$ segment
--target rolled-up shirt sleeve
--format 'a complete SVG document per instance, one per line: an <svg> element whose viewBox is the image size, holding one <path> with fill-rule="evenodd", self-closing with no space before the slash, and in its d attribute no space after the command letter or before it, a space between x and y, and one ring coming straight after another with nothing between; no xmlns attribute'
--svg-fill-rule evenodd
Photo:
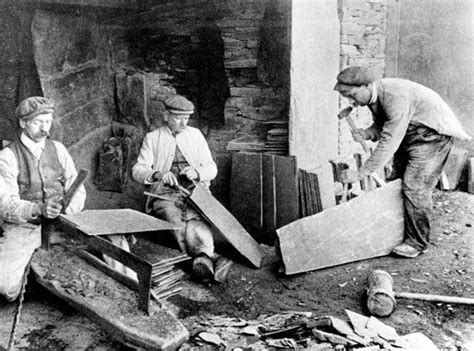
<svg viewBox="0 0 474 351"><path fill-rule="evenodd" d="M137 163L133 166L132 171L132 175L134 180L142 184L152 184L152 177L155 172L153 169L154 159L154 148L152 139L150 135L151 134L147 134L144 139L141 147L139 155L137 159Z"/></svg>
<svg viewBox="0 0 474 351"><path fill-rule="evenodd" d="M23 223L37 218L32 215L34 203L26 200L21 200L19 196L19 190L17 181L18 173L18 168L16 159L13 153L8 147L0 151L0 216L3 220L14 223Z"/></svg>
<svg viewBox="0 0 474 351"><path fill-rule="evenodd" d="M384 106L384 111L387 117L383 125L379 141L372 155L367 160L364 165L360 168L359 172L363 175L369 175L384 166L389 161L400 145L405 135L409 124L411 120L410 103L405 97L396 97Z"/></svg>

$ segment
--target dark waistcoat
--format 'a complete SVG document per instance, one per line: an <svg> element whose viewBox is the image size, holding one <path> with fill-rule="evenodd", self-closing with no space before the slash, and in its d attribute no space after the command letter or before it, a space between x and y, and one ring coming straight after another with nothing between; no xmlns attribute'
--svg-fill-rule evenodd
<svg viewBox="0 0 474 351"><path fill-rule="evenodd" d="M39 162L36 158L21 141L18 139L9 145L17 160L19 169L18 180L20 199L31 201L37 203L45 201L49 197L57 195L63 195L65 182L64 175L64 170L58 159L56 148L52 140L46 139L45 146Z"/></svg>

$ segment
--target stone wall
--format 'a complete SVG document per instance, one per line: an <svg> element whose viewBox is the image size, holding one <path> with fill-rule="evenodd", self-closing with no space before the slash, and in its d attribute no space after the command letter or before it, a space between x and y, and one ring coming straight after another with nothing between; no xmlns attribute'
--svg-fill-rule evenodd
<svg viewBox="0 0 474 351"><path fill-rule="evenodd" d="M104 140L111 135L113 122L134 139L134 146L138 150L143 134L160 125L164 99L171 94L178 93L185 95L195 103L197 110L190 124L199 128L206 136L219 168L219 174L211 189L223 203L227 203L231 155L226 149L228 141L244 134L264 134L263 122L273 118L288 118L290 70L290 1L232 0L182 0L178 2L147 2L148 10L139 13L107 12L92 8L49 7L37 11L32 24L33 40L28 39L30 16L19 16L19 26L12 14L20 14L18 6L10 15L2 13L2 25L8 34L5 43L11 46L11 50L0 50L5 60L0 66L10 74L5 78L0 102L11 112L18 102L20 87L28 87L26 95L42 93L53 99L57 107L53 136L69 147L78 167L89 168L94 176L97 169L98 152ZM383 67L385 1L381 0L354 1L340 0L338 4L341 30L341 65L371 62ZM137 207L143 195L126 176L127 185L123 193L99 192L90 178L88 207ZM340 153L344 152L344 145L354 146L346 127L341 125ZM28 82L12 72L19 61L28 73ZM31 50L17 57L8 52L17 52L18 47ZM22 40L11 40L13 34L21 36Z"/></svg>
<svg viewBox="0 0 474 351"><path fill-rule="evenodd" d="M288 23L289 4L288 0L272 1L214 1L188 0L178 3L168 3L152 7L138 16L109 23L107 28L111 50L111 63L116 74L118 105L119 109L118 122L136 126L144 133L161 124L163 101L171 94L178 93L186 96L195 103L196 111L189 124L200 128L207 139L218 165L219 173L212 187L213 193L226 204L230 176L231 154L225 149L229 140L245 134L265 133L262 122L280 116L288 100L289 80L289 56Z"/></svg>
<svg viewBox="0 0 474 351"><path fill-rule="evenodd" d="M35 61L44 95L53 101L55 106L55 117L52 130L52 138L61 141L69 150L78 169L83 168L92 171L86 183L87 197L86 208L107 208L126 207L143 209L143 196L137 193L138 186L129 180L128 176L123 177L125 184L121 193L98 191L96 175L99 163L99 152L104 142L113 134L112 125L117 119L116 89L115 75L111 67L110 52L103 26L96 16L79 15L73 10L62 9L58 10L36 10L31 25ZM121 173L122 169L117 169L113 171Z"/></svg>
<svg viewBox="0 0 474 351"><path fill-rule="evenodd" d="M227 128L243 133L263 134L265 132L261 122L280 116L288 102L289 84L289 17L290 7L288 1L252 1L238 2L228 1L228 12L218 21L218 25L222 32L225 47L224 62L230 90L230 98L226 101L225 112L225 120Z"/></svg>
<svg viewBox="0 0 474 351"><path fill-rule="evenodd" d="M471 0L449 1L434 1L422 0L415 2L389 0L389 37L391 44L386 53L387 71L388 75L409 79L432 88L449 104L469 134L474 137L473 111L474 107L474 37L473 23L474 17L474 4ZM463 144L474 156L474 141ZM426 19L420 21L421 16Z"/></svg>
<svg viewBox="0 0 474 351"><path fill-rule="evenodd" d="M20 130L18 122L15 117L14 112L16 107L20 101L29 96L36 95L42 95L41 87L33 56L33 48L30 27L31 19L33 15L33 11L29 8L13 6L0 6L0 40L2 44L0 51L0 121L1 125L0 132L0 140L11 140Z"/></svg>
<svg viewBox="0 0 474 351"><path fill-rule="evenodd" d="M379 71L381 78L385 69L385 52L387 33L387 0L339 0L339 8L338 8L340 24L340 68L342 69L351 65L370 65ZM356 152L364 154L361 146L355 143L352 138L349 127L346 121L341 121L339 131L339 154L343 156ZM358 108L352 115L357 126L361 128L366 128L372 123L371 115L367 108ZM343 108L348 105L348 100L342 98L340 102L340 107ZM334 85L336 80L334 76Z"/></svg>

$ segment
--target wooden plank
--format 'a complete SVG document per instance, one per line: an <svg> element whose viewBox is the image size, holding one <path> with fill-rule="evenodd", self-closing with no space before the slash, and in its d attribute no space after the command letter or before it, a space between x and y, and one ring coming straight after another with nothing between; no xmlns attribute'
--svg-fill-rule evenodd
<svg viewBox="0 0 474 351"><path fill-rule="evenodd" d="M230 210L235 217L252 236L258 240L263 225L262 190L262 155L254 153L235 153L232 158L232 167L230 187Z"/></svg>
<svg viewBox="0 0 474 351"><path fill-rule="evenodd" d="M299 206L298 191L297 174L296 157L292 156L274 156L274 165L276 197L275 199L276 205L276 217L277 227L280 227L292 222L299 218Z"/></svg>
<svg viewBox="0 0 474 351"><path fill-rule="evenodd" d="M136 272L138 280L138 299L139 307L148 313L149 311L149 303L151 283L151 273L152 267L150 263L146 262L136 255L126 251L99 236L88 235L59 216L60 226L62 226L70 238L74 237L75 240L79 240L80 243L87 245L117 261L118 261Z"/></svg>
<svg viewBox="0 0 474 351"><path fill-rule="evenodd" d="M263 155L262 162L262 188L263 222L263 232L266 233L265 238L255 238L260 242L268 243L275 240L274 232L277 228L276 211L276 205L275 198L276 194L275 181L275 167L274 160L275 156L271 155ZM269 238L270 234L268 233L273 233L272 238Z"/></svg>
<svg viewBox="0 0 474 351"><path fill-rule="evenodd" d="M60 215L61 219L66 221L77 227L82 231L88 235L100 235L121 234L170 230L178 229L178 227L167 222L138 211L130 209L109 209L107 210L87 210L67 215Z"/></svg>
<svg viewBox="0 0 474 351"><path fill-rule="evenodd" d="M257 268L261 266L262 255L259 247L257 243L252 237L229 211L213 197L209 191L203 186L198 184L189 198L191 202L196 208L222 236L240 253L253 265Z"/></svg>
<svg viewBox="0 0 474 351"><path fill-rule="evenodd" d="M332 207L320 213L296 221L277 230L281 254L286 274L293 274L318 269L389 254L393 248L402 242L404 231L404 218L403 203L401 191L401 181L397 180L382 187L366 193L346 203ZM378 209L374 213L375 203Z"/></svg>

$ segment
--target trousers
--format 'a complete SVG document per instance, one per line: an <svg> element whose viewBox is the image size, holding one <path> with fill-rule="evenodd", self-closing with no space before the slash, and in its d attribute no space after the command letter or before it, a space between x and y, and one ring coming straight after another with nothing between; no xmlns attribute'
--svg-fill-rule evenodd
<svg viewBox="0 0 474 351"><path fill-rule="evenodd" d="M158 218L169 222L182 228L174 231L175 238L180 248L183 252L187 252L190 256L195 257L203 253L213 260L215 255L213 234L210 227L197 212L188 205L187 201L183 196L176 192L168 192L163 195L170 199L168 200L155 199L151 205L151 210L150 214Z"/></svg>
<svg viewBox="0 0 474 351"><path fill-rule="evenodd" d="M452 137L440 134L430 128L419 126L410 126L399 148L394 156L391 179L402 178L402 187L404 206L405 235L404 242L421 251L429 245L430 229L429 215L432 209L432 193L439 179L454 141Z"/></svg>
<svg viewBox="0 0 474 351"><path fill-rule="evenodd" d="M21 291L22 279L26 267L33 253L41 244L41 226L27 223L23 224L16 224L4 223L3 228L3 235L0 239L0 293L6 300L11 301L15 300L19 295Z"/></svg>

